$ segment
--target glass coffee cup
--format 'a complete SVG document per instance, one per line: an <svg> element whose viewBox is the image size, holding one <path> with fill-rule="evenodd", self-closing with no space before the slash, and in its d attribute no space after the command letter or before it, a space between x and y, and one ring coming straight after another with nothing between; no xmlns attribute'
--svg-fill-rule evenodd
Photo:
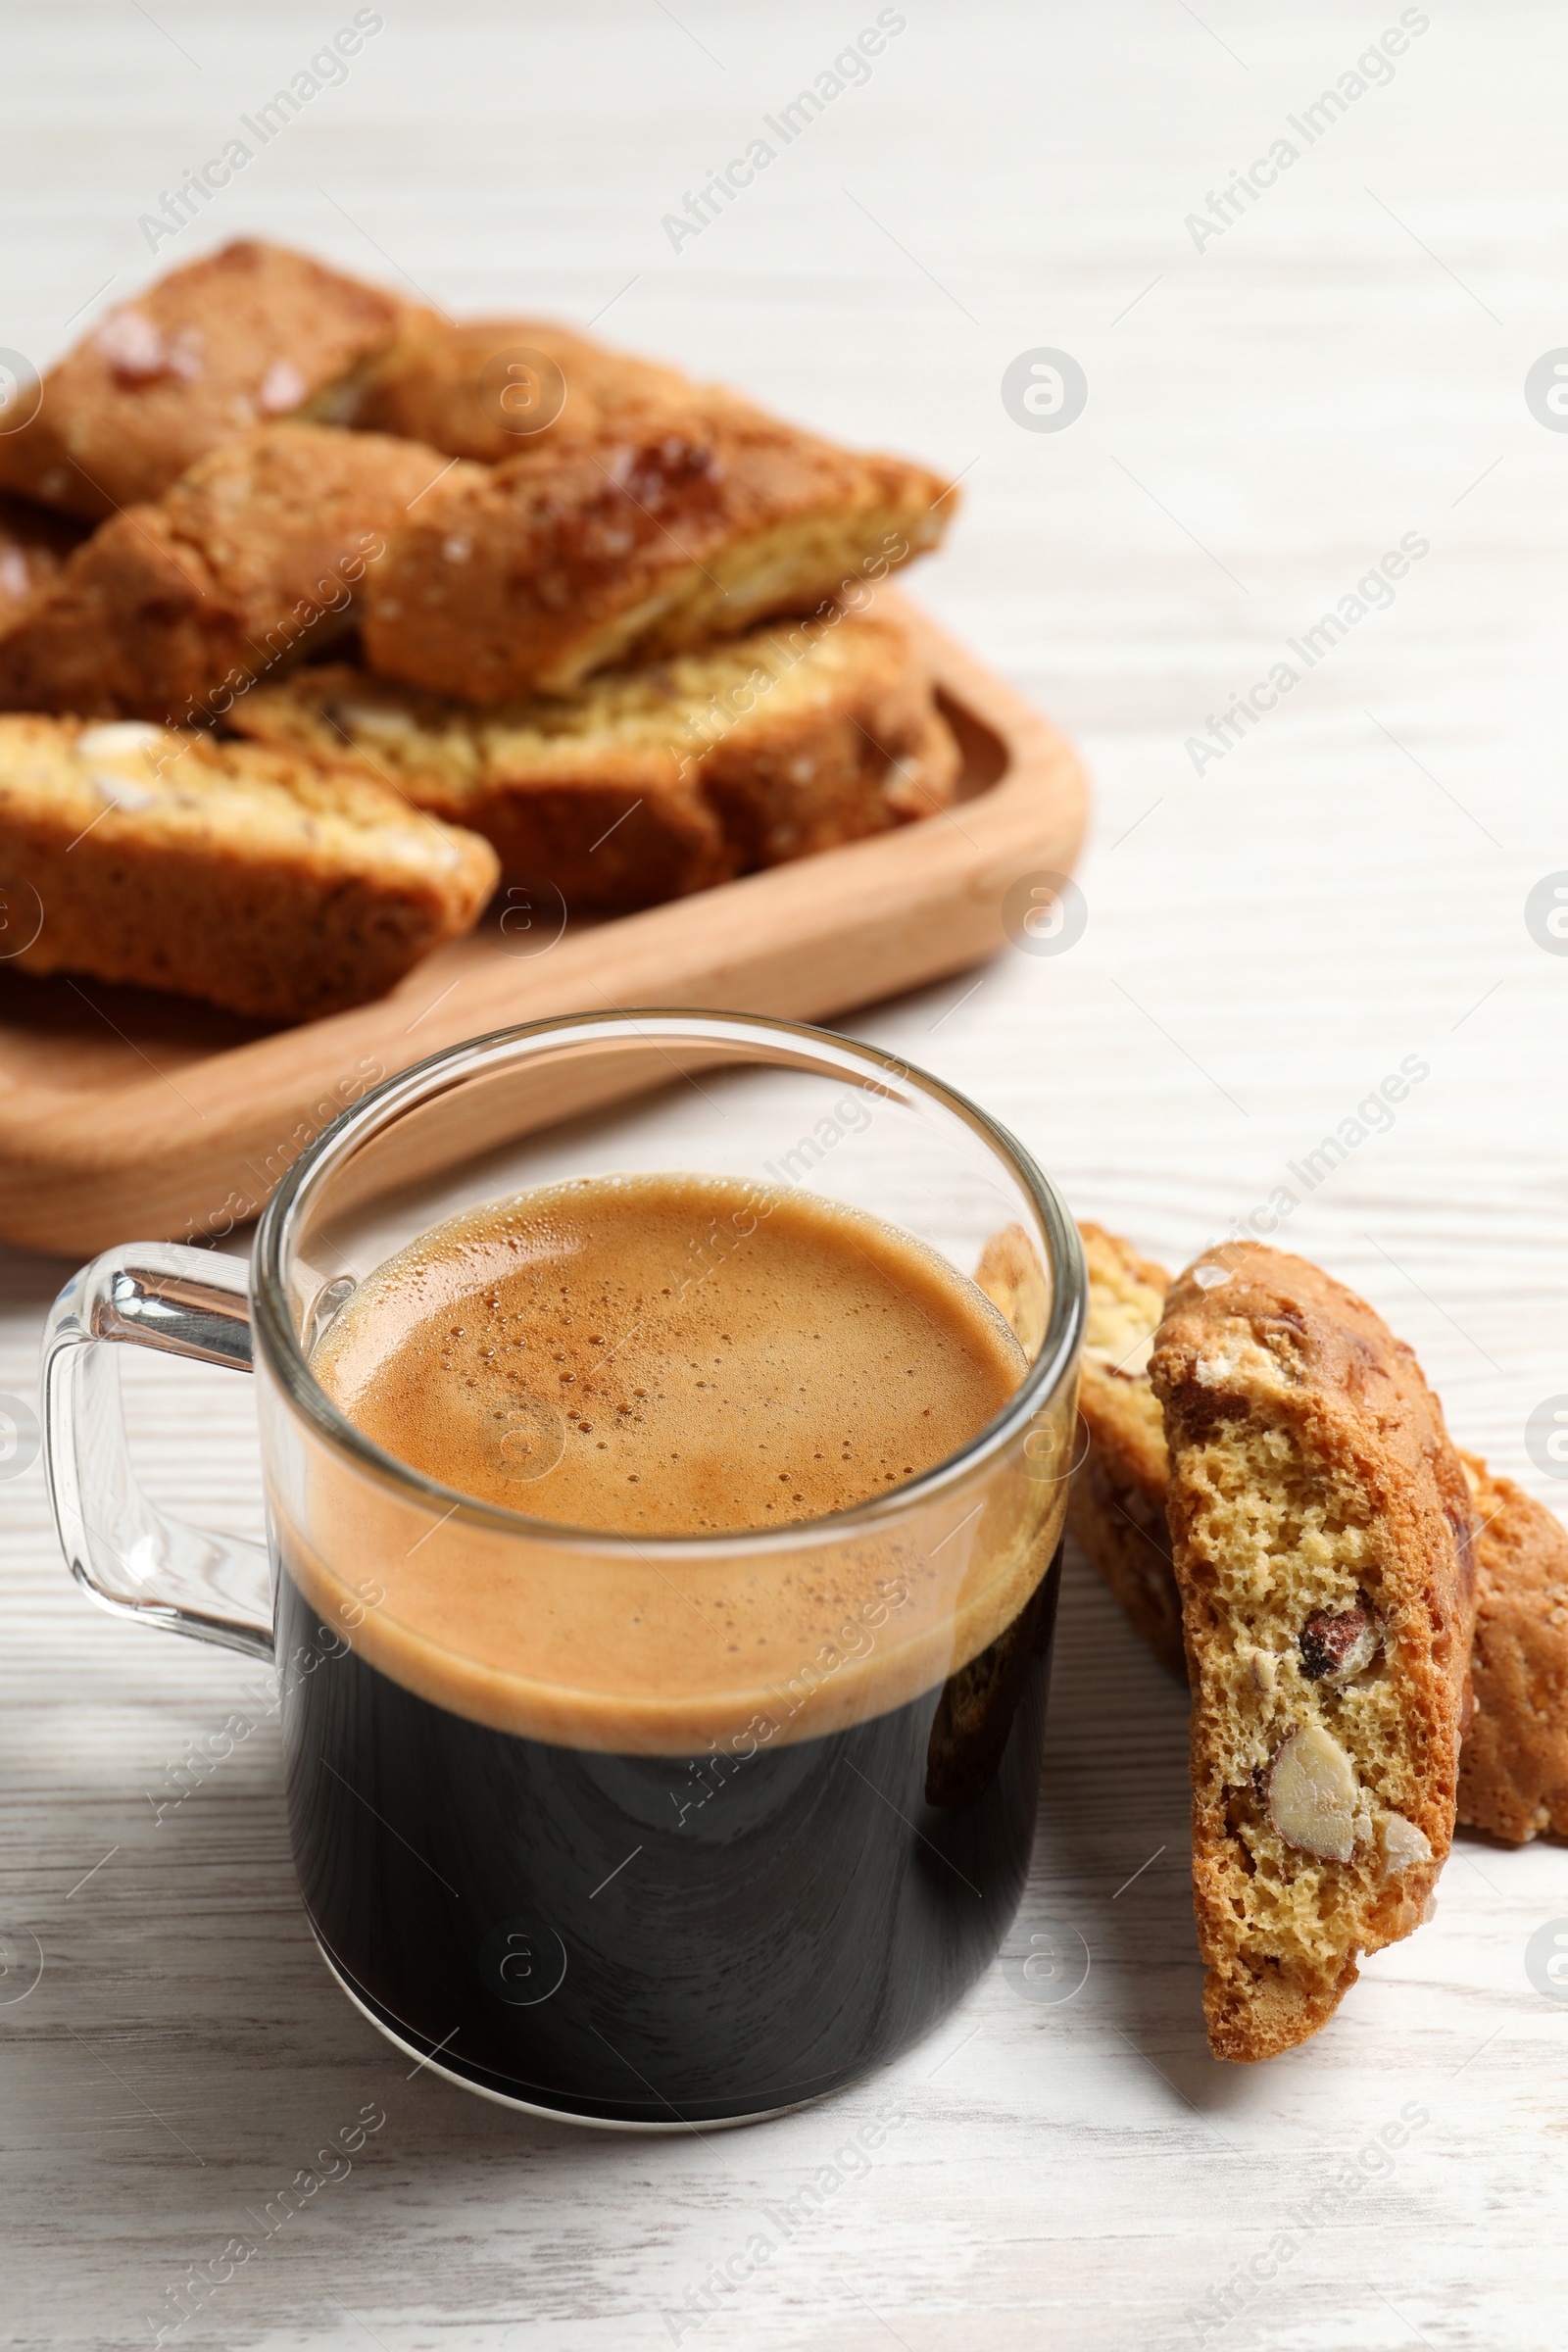
<svg viewBox="0 0 1568 2352"><path fill-rule="evenodd" d="M251 1264L173 1245L125 1245L81 1269L56 1304L45 1346L45 1443L56 1520L74 1573L108 1608L276 1661L291 1837L303 1898L325 1962L351 1999L400 2046L466 2087L532 2112L655 2132L743 2122L807 2104L881 2065L937 2025L999 1950L1021 1897L1033 1833L1086 1292L1077 1232L1049 1181L1004 1130L939 1081L833 1033L746 1015L652 1011L550 1020L472 1041L393 1078L343 1114L294 1162L261 1221ZM312 1350L370 1274L419 1236L479 1205L573 1179L685 1172L722 1180L761 1203L794 1187L894 1228L966 1278L1004 1236L1025 1369L1001 1412L947 1460L851 1509L752 1532L660 1537L578 1530L528 1514L530 1464L556 1443L546 1404L515 1419L516 1507L459 1493L383 1450L343 1415L312 1372ZM256 1372L268 1549L175 1521L139 1493L126 1452L114 1344L124 1341ZM694 1238L681 1282L722 1286L726 1258L749 1241L743 1207Z"/></svg>

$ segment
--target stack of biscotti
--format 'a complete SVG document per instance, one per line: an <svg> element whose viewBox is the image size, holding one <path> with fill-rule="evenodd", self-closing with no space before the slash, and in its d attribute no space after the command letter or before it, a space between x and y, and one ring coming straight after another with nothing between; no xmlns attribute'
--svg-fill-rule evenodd
<svg viewBox="0 0 1568 2352"><path fill-rule="evenodd" d="M420 802L484 831L510 871L553 881L572 906L628 909L872 834L943 809L954 798L960 756L902 624L874 610L878 583L940 537L952 506L941 478L898 459L853 454L781 422L735 396L532 318L493 319L454 326L427 315L412 318L365 380L353 417L360 431L413 436L448 460L367 581L361 624L364 671L323 688L302 671L237 705L231 723L268 740L336 742Z"/></svg>
<svg viewBox="0 0 1568 2352"><path fill-rule="evenodd" d="M1209 1250L1177 1283L1117 1236L1083 1226L1091 1301L1079 1397L1087 1444L1072 1480L1068 1525L1154 1655L1192 1683L1195 1884L1211 2044L1226 2058L1266 2057L1319 2030L1354 1979L1356 1958L1416 1925L1456 1824L1513 1842L1568 1831L1568 1535L1554 1516L1474 1456L1456 1454L1413 1357L1365 1303L1305 1262L1257 1244Z"/></svg>
<svg viewBox="0 0 1568 2352"><path fill-rule="evenodd" d="M530 318L453 323L282 249L245 241L173 273L108 315L44 380L37 414L0 448L0 710L241 734L396 792L413 808L481 834L509 872L555 885L572 909L630 909L913 820L947 807L956 787L959 754L903 626L875 606L878 583L939 538L954 504L941 477L900 459L858 455L779 421L736 395ZM56 938L81 937L74 862L55 876Z"/></svg>

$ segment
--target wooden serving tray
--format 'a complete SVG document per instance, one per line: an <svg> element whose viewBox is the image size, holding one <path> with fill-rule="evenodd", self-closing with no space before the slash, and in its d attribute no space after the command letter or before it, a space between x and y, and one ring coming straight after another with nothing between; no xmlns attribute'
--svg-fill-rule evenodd
<svg viewBox="0 0 1568 2352"><path fill-rule="evenodd" d="M1028 872L1070 870L1086 822L1087 787L1077 756L1052 726L929 620L884 590L915 636L965 756L957 805L944 814L628 916L564 926L560 899L496 904L478 932L420 964L383 1000L300 1026L273 1031L181 1000L68 977L34 979L0 968L0 1238L80 1257L129 1238L219 1239L255 1216L289 1164L338 1112L377 1081L448 1046L498 1027L570 1011L679 1005L817 1020L972 964L1003 945L1002 901Z"/></svg>

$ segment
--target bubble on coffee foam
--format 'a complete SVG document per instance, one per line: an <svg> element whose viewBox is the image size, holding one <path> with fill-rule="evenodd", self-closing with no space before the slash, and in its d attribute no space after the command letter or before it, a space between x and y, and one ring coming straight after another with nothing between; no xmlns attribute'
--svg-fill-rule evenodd
<svg viewBox="0 0 1568 2352"><path fill-rule="evenodd" d="M548 1475L562 1460L566 1443L565 1425L561 1413L546 1399L522 1394L511 1405L496 1408L496 1417L502 1424L497 1446L505 1477L515 1483L531 1483Z"/></svg>

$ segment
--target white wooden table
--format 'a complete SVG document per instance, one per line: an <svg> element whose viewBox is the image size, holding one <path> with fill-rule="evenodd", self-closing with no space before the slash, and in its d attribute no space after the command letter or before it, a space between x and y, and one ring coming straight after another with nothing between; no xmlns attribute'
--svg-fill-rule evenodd
<svg viewBox="0 0 1568 2352"><path fill-rule="evenodd" d="M1082 943L1056 958L1020 955L853 1025L963 1084L1026 1138L1073 1200L1174 1262L1256 1208L1406 1055L1429 1066L1400 1110L1294 1207L1283 1236L1363 1289L1418 1347L1463 1438L1553 1501L1523 1439L1531 1408L1567 1386L1563 1045L1568 967L1526 932L1526 893L1568 861L1561 536L1568 442L1526 409L1525 371L1562 340L1564 17L1543 0L1440 9L1341 115L1320 104L1401 10L1126 0L1106 9L909 6L859 86L845 88L703 232L673 242L661 220L759 134L878 12L631 0L561 10L382 0L383 26L157 262L252 227L429 289L452 308L536 306L743 383L789 413L965 469L963 521L915 591L1080 738L1099 788ZM1063 1610L1046 1800L1020 1933L1083 1938L1093 1965L1070 2002L1035 2003L999 1968L928 2047L844 2100L753 2132L658 2144L532 2124L407 2069L327 1982L293 1890L270 1726L159 1820L171 1769L241 1702L245 1664L107 1621L67 1585L35 1466L0 1487L4 1539L0 2037L5 2340L74 2347L150 2342L178 2316L169 2291L221 2251L368 2102L385 2127L168 2342L732 2348L1292 2347L1556 2347L1568 2276L1568 2009L1531 1984L1525 1945L1568 1905L1562 1849L1456 1846L1431 1927L1377 1960L1319 2040L1262 2070L1220 2068L1203 2047L1185 1852L1184 1708L1078 1562ZM122 295L155 266L137 220L301 69L351 11L185 0L16 8L7 27L4 342L44 361L107 280ZM138 1364L136 1423L149 1483L191 1515L252 1524L258 1507L248 1391L222 1375ZM1088 376L1088 409L1062 431L1023 430L999 391L1009 361L1065 348ZM32 1396L37 1330L64 1264L5 1256L0 1389ZM1311 668L1288 650L1409 533L1429 548ZM1285 660L1301 677L1223 759L1196 761L1187 741ZM753 2276L718 2283L761 2222L816 2180L822 2203ZM1218 234L1186 223L1283 136L1296 156ZM883 2107L902 2118L867 2160L853 2135ZM25 1933L45 1957L25 1999Z"/></svg>

